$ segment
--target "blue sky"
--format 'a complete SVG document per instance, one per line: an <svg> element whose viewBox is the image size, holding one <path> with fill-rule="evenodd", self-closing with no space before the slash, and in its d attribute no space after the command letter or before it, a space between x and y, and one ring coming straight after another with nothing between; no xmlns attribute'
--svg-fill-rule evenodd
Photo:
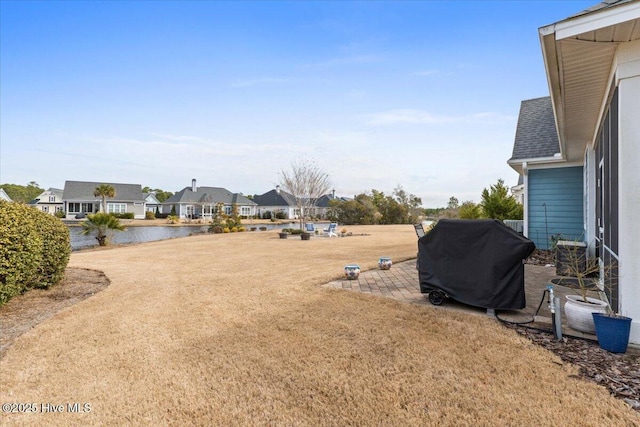
<svg viewBox="0 0 640 427"><path fill-rule="evenodd" d="M47 1L16 2L1 0L0 11L0 183L26 184L35 180L42 188L63 188L65 180L134 183L176 192L197 179L199 185L218 186L246 194L263 194L279 183L279 172L300 160L314 161L331 176L337 195L349 196L374 189L390 194L397 185L422 198L425 207L445 206L450 196L479 202L482 189L501 179L514 186L518 175L505 164L511 155L520 100L548 95L537 28L568 18L598 1L259 2Z"/></svg>

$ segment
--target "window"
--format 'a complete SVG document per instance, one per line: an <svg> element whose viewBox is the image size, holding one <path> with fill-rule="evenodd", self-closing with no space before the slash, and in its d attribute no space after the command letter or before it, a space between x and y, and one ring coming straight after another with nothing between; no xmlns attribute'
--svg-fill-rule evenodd
<svg viewBox="0 0 640 427"><path fill-rule="evenodd" d="M68 206L68 212L71 213L77 213L81 212L81 204L79 203L73 203L69 202L67 208Z"/></svg>
<svg viewBox="0 0 640 427"><path fill-rule="evenodd" d="M108 203L107 205L108 213L115 213L117 214L122 213L126 213L126 204L122 203Z"/></svg>
<svg viewBox="0 0 640 427"><path fill-rule="evenodd" d="M232 211L232 207L230 206L224 206L224 213L228 215L231 215Z"/></svg>
<svg viewBox="0 0 640 427"><path fill-rule="evenodd" d="M250 216L251 214L251 208L247 206L242 206L241 209L241 215L244 216Z"/></svg>
<svg viewBox="0 0 640 427"><path fill-rule="evenodd" d="M79 212L89 213L93 213L94 211L94 207L93 203L82 203L81 206L82 210Z"/></svg>
<svg viewBox="0 0 640 427"><path fill-rule="evenodd" d="M56 201L56 197L54 196L49 196L49 202L50 202L54 203Z"/></svg>

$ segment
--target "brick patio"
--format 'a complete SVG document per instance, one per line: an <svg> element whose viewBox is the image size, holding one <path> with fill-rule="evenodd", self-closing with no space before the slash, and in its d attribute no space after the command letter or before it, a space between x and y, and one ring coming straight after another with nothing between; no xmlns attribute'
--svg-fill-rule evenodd
<svg viewBox="0 0 640 427"><path fill-rule="evenodd" d="M343 280L330 282L322 286L366 293L381 297L385 297L412 304L426 305L435 309L458 310L480 315L487 315L486 309L469 306L453 300L445 300L442 305L438 306L431 305L426 294L420 293L418 273L415 259L394 264L390 270L383 270L377 269L361 272L357 280ZM537 266L526 264L525 269L525 284L526 306L523 310L501 311L498 314L501 319L514 322L520 322L532 320L550 280L556 276L554 267ZM551 314L545 297L537 316L531 326L551 331ZM595 336L569 329L563 315L563 334L573 336L596 340ZM554 291L563 304L566 294L576 294L574 290L555 285Z"/></svg>

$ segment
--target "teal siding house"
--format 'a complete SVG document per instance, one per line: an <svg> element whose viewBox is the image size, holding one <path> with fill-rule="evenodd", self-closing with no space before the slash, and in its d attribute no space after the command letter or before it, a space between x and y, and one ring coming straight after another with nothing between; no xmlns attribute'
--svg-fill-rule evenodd
<svg viewBox="0 0 640 427"><path fill-rule="evenodd" d="M523 177L524 191L524 235L533 241L538 249L552 249L553 239L572 240L584 240L584 200L583 168L581 164L566 163L559 155L560 150L550 96L522 101L517 127L512 158L507 162Z"/></svg>
<svg viewBox="0 0 640 427"><path fill-rule="evenodd" d="M590 257L609 269L601 275L602 289L612 309L632 319L629 340L630 344L640 345L640 222L638 218L640 205L640 0L605 0L567 18L538 29L550 97L522 101L512 156L508 164L523 176L524 212L524 232L542 249L549 244L549 236L558 233L574 239L581 234Z"/></svg>
<svg viewBox="0 0 640 427"><path fill-rule="evenodd" d="M584 240L583 203L583 169L580 165L575 167L539 169L530 170L528 174L528 237L535 242L537 249L550 249L552 240Z"/></svg>

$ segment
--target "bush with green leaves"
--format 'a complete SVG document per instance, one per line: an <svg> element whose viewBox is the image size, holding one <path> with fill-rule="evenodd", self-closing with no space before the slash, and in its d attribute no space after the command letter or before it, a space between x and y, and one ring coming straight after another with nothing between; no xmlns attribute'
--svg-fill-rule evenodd
<svg viewBox="0 0 640 427"><path fill-rule="evenodd" d="M47 288L58 283L64 276L64 272L70 256L71 250L69 229L61 220L53 216L31 208L29 214L42 240L43 245L42 252L42 259L38 269L38 280L32 284L32 287L39 288Z"/></svg>
<svg viewBox="0 0 640 427"><path fill-rule="evenodd" d="M134 213L132 212L125 212L123 213L109 213L116 218L121 219L134 219Z"/></svg>
<svg viewBox="0 0 640 427"><path fill-rule="evenodd" d="M145 219L148 220L152 220L156 217L154 212L152 211L146 211L145 214Z"/></svg>
<svg viewBox="0 0 640 427"><path fill-rule="evenodd" d="M47 288L59 282L63 277L68 261L71 249L68 228L57 218L20 203L0 201L0 304L6 303L11 297L24 292L30 288Z"/></svg>

